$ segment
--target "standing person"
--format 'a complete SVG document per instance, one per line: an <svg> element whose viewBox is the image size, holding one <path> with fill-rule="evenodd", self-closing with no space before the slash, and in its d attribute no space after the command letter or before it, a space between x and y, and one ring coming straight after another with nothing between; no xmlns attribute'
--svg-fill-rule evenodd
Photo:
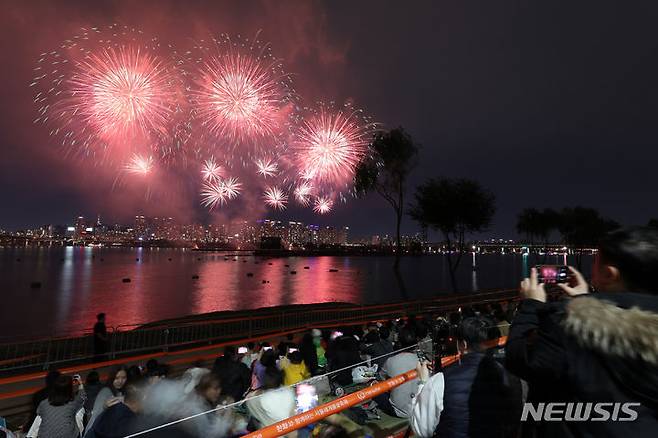
<svg viewBox="0 0 658 438"><path fill-rule="evenodd" d="M246 405L249 412L254 419L259 423L259 427L264 427L293 416L295 412L296 401L295 394L292 388L288 387L282 387L283 381L283 375L281 371L276 368L268 368L265 373L263 379L263 387L252 394L259 397L247 398ZM296 432L286 435L289 437L296 436Z"/></svg>
<svg viewBox="0 0 658 438"><path fill-rule="evenodd" d="M93 331L94 361L98 362L104 359L106 354L108 350L108 340L107 329L105 323L105 313L99 313L97 316L97 321L94 327Z"/></svg>
<svg viewBox="0 0 658 438"><path fill-rule="evenodd" d="M127 369L124 367L117 367L110 372L104 388L100 390L96 398L88 424L88 429L93 426L94 423L101 413L106 409L122 401L123 399L123 389L127 381Z"/></svg>
<svg viewBox="0 0 658 438"><path fill-rule="evenodd" d="M571 267L572 283L558 285L570 299L549 304L543 282L539 283L536 269L532 268L530 277L523 280L520 287L523 300L511 325L506 348L507 368L529 383L528 402L537 403L564 402L597 403L604 402L610 407L607 413L615 415L612 406L622 406L626 403L634 413L620 413L627 421L613 421L610 414L605 421L566 421L523 423L534 428L534 435L541 437L654 437L658 428L658 287L654 276L658 270L658 229L638 227L612 232L601 241L592 269L592 284L598 292L593 294L581 273Z"/></svg>
<svg viewBox="0 0 658 438"><path fill-rule="evenodd" d="M78 428L76 421L76 414L83 407L85 399L85 395L83 390L79 390L79 383L74 388L73 379L69 376L62 375L57 378L52 387L47 399L42 401L37 409L37 415L41 417L41 424L39 428L39 437L68 438L78 438L81 432Z"/></svg>
<svg viewBox="0 0 658 438"><path fill-rule="evenodd" d="M251 389L259 389L263 386L263 382L265 371L269 368L277 368L277 355L272 348L268 349L263 349L260 359L253 363L253 367L252 378L252 382Z"/></svg>

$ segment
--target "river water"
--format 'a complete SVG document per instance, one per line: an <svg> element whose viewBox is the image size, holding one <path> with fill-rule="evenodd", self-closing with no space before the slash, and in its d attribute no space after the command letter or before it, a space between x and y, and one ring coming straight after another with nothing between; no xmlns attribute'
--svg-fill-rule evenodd
<svg viewBox="0 0 658 438"><path fill-rule="evenodd" d="M53 335L67 335L89 330L94 325L96 313L106 312L108 326L142 323L194 314L226 310L241 310L282 305L326 302L379 303L428 298L451 291L446 259L440 255L406 257L401 260L402 285L393 273L391 256L346 257L325 256L311 257L265 258L248 255L233 256L218 252L200 252L180 249L59 247L53 248L26 247L22 248L0 248L0 339L5 340ZM469 254L463 257L458 276L458 288L463 291L515 288L530 266L536 263L535 257L516 254L491 254L474 256ZM565 256L549 256L545 263L563 264ZM40 288L30 287L33 282L41 282ZM586 271L591 261L585 259Z"/></svg>

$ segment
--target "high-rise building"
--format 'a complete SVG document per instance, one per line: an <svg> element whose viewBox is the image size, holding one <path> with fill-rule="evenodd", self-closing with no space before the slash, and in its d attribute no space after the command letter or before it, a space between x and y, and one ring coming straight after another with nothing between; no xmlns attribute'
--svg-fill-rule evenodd
<svg viewBox="0 0 658 438"><path fill-rule="evenodd" d="M143 215L136 215L133 228L134 236L135 240L148 240L147 229L147 218Z"/></svg>
<svg viewBox="0 0 658 438"><path fill-rule="evenodd" d="M76 238L80 238L85 234L86 226L86 221L84 217L85 216L79 216L75 219L74 224L74 230L73 237Z"/></svg>

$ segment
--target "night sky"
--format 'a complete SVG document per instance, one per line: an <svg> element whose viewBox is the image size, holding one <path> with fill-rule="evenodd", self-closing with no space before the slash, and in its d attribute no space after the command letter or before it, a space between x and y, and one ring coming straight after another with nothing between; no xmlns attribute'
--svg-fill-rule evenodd
<svg viewBox="0 0 658 438"><path fill-rule="evenodd" d="M658 2L490 1L466 2L304 1L50 1L1 1L0 27L0 228L13 229L50 223L70 223L73 215L82 214L127 220L136 213L173 215L183 220L222 221L220 216L208 216L192 194L168 204L149 205L141 195L113 189L113 177L96 166L66 158L43 128L31 124L36 115L29 86L39 53L51 50L84 27L117 23L133 25L179 47L190 40L220 33L253 35L259 30L292 75L297 90L307 103L319 100L356 103L387 129L402 125L422 146L420 163L413 175L408 194L410 199L415 185L432 176L468 177L478 180L496 194L498 210L488 236L515 237L516 214L524 207L592 206L623 224L645 224L650 217L658 217L658 86ZM385 201L374 196L364 201L352 200L323 218L294 208L270 217L297 219L320 224L351 225L355 236L393 231L393 215ZM414 232L417 226L406 217L403 229ZM265 210L249 214L266 215Z"/></svg>

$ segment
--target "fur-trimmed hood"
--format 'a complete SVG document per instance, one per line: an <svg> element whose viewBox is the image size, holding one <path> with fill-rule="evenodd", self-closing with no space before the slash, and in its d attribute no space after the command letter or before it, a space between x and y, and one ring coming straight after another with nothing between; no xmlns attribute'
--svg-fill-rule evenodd
<svg viewBox="0 0 658 438"><path fill-rule="evenodd" d="M639 359L653 366L658 366L658 312L632 305L627 308L603 297L587 296L573 299L567 304L565 317L563 324L567 333L575 337L579 344L584 347L602 353L607 356L613 356L628 360Z"/></svg>

